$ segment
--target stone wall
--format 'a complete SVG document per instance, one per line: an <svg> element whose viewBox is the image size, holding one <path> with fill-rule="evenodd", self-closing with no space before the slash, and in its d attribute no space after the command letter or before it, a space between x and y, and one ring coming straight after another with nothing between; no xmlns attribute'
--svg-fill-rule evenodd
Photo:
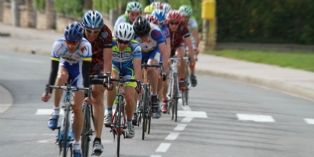
<svg viewBox="0 0 314 157"><path fill-rule="evenodd" d="M20 26L23 27L35 27L36 25L36 12L31 11L33 10L28 10L27 6L26 5L22 5L18 8L20 9L19 13L20 11Z"/></svg>
<svg viewBox="0 0 314 157"><path fill-rule="evenodd" d="M12 25L10 24L12 24L12 20L13 16L12 18L11 4L8 2L4 2L3 7L3 23L8 24Z"/></svg>
<svg viewBox="0 0 314 157"><path fill-rule="evenodd" d="M64 16L58 15L57 16L56 21L57 19L56 26L56 31L59 32L63 32L66 26L70 23L74 21L74 19L66 18Z"/></svg>

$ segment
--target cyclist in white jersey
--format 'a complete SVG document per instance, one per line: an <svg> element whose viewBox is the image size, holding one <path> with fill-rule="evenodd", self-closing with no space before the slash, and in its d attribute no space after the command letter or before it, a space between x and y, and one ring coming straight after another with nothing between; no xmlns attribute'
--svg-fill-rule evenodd
<svg viewBox="0 0 314 157"><path fill-rule="evenodd" d="M192 17L193 11L191 7L186 5L182 5L179 9L180 13L184 16L185 23L186 23L192 36L192 43L193 49L195 53L195 58L197 61L197 56L199 52L198 50L198 46L200 41L200 39L198 31L198 26L197 22L193 16ZM191 84L194 88L197 84L197 80L195 74L195 64L192 68L191 66L191 74L190 78L191 80Z"/></svg>
<svg viewBox="0 0 314 157"><path fill-rule="evenodd" d="M134 21L137 17L142 15L142 5L138 2L132 1L134 2L129 2L127 5L126 9L125 14L122 15L118 17L118 18L115 23L114 27L116 27L121 23L125 23L124 22L128 23L132 25ZM117 28L113 28L115 29Z"/></svg>
<svg viewBox="0 0 314 157"><path fill-rule="evenodd" d="M91 50L91 45L83 36L83 28L79 22L73 22L67 26L64 32L64 37L59 39L54 42L53 47L51 54L51 67L52 67L49 80L47 86L56 84L58 86L65 85L69 79L72 86L81 87L88 87L89 82L88 77L89 70L91 62L92 51ZM73 97L74 103L72 108L74 113L73 131L74 135L73 153L74 157L81 157L80 139L82 128L82 124L83 118L81 109L81 105L84 99L84 92L80 91L75 92ZM57 128L60 108L60 103L62 95L62 90L55 90L54 109L50 118L48 122L48 127L53 130ZM51 97L52 90L47 87L41 98L43 102L47 102Z"/></svg>

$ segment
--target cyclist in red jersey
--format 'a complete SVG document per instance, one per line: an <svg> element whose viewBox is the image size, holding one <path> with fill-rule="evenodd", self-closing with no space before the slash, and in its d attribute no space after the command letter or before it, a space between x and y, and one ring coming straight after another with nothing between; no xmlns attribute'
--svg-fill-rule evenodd
<svg viewBox="0 0 314 157"><path fill-rule="evenodd" d="M185 53L185 46L187 46L189 51L188 50L188 55L190 59L190 67L195 64L194 53L192 47L191 35L190 34L187 26L183 21L183 17L179 11L173 10L167 14L166 20L170 33L171 53L171 57L175 55L179 58L180 58L184 57ZM184 78L185 77L184 70L184 60L181 60L178 65L178 75L180 80L179 83L180 89L187 88L185 87ZM166 111L166 106L163 106L164 111Z"/></svg>
<svg viewBox="0 0 314 157"><path fill-rule="evenodd" d="M112 34L110 29L105 25L103 21L103 17L101 13L95 10L90 10L85 13L83 19L83 25L85 29L84 33L84 37L91 43L92 47L92 66L90 70L90 75L103 75L111 72L112 66ZM101 135L103 127L104 119L104 93L105 89L103 85L93 85L92 103L94 107L94 117L95 131L96 135L93 144L93 148L94 154L99 155L103 152L103 146L101 142Z"/></svg>

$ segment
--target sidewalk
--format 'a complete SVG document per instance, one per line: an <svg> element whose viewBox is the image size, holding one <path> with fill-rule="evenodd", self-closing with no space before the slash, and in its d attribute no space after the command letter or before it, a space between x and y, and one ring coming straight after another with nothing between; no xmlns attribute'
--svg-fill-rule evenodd
<svg viewBox="0 0 314 157"><path fill-rule="evenodd" d="M197 66L197 71L199 72L221 77L234 79L248 82L289 93L298 96L313 100L314 102L314 73L298 70L269 65L253 63L209 55L201 54ZM36 54L44 54L48 55L53 42L56 38L60 37L64 34L48 30L39 30L24 28L20 28L14 27L0 23L0 33L10 33L11 37L4 37L0 36L0 50L13 51L27 53L36 52Z"/></svg>

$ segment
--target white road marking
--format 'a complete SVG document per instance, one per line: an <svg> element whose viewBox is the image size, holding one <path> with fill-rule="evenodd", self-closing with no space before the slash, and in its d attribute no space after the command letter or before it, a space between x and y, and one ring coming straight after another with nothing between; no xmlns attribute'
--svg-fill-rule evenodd
<svg viewBox="0 0 314 157"><path fill-rule="evenodd" d="M169 140L176 140L178 137L180 133L176 132L172 132L164 139Z"/></svg>
<svg viewBox="0 0 314 157"><path fill-rule="evenodd" d="M192 121L194 119L191 117L186 117L182 119L181 122L184 123L188 123Z"/></svg>
<svg viewBox="0 0 314 157"><path fill-rule="evenodd" d="M156 152L164 152L162 153L166 152L168 152L166 151L170 148L171 144L172 143L161 143L157 149L156 148Z"/></svg>
<svg viewBox="0 0 314 157"><path fill-rule="evenodd" d="M177 127L173 129L176 131L182 131L186 128L187 124L179 124L176 126Z"/></svg>
<svg viewBox="0 0 314 157"><path fill-rule="evenodd" d="M150 157L163 157L160 155L150 155Z"/></svg>
<svg viewBox="0 0 314 157"><path fill-rule="evenodd" d="M1 92L0 97L0 113L3 113L11 107L13 103L13 98L10 92L5 88L0 85L0 94Z"/></svg>
<svg viewBox="0 0 314 157"><path fill-rule="evenodd" d="M307 124L313 125L314 123L314 119L306 118L304 119Z"/></svg>
<svg viewBox="0 0 314 157"><path fill-rule="evenodd" d="M189 106L185 105L187 106L182 106L183 110L186 111L191 111L191 110L190 106Z"/></svg>
<svg viewBox="0 0 314 157"><path fill-rule="evenodd" d="M54 109L37 109L36 113L34 114L39 115L51 115L51 114L53 110ZM64 112L61 108L60 110L60 114L63 115L64 115Z"/></svg>
<svg viewBox="0 0 314 157"><path fill-rule="evenodd" d="M267 115L263 115L249 114L237 114L238 120L247 121L262 122L275 122L275 121L272 117L272 116Z"/></svg>
<svg viewBox="0 0 314 157"><path fill-rule="evenodd" d="M199 118L207 118L207 113L203 111L178 111L178 116L180 117L184 117Z"/></svg>

